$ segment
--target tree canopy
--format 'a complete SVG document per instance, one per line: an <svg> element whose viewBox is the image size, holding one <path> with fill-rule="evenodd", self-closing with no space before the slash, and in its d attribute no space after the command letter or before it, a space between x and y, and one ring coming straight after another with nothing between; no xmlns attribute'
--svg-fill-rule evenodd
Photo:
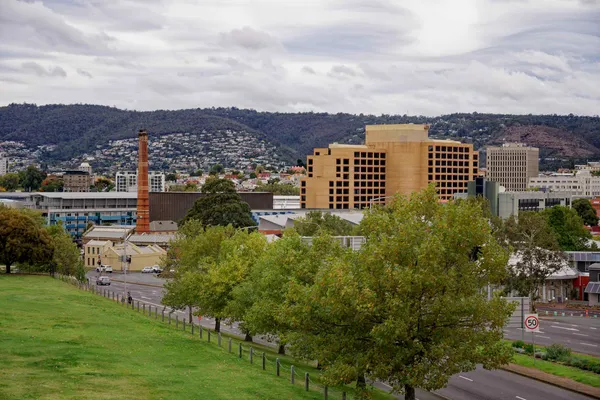
<svg viewBox="0 0 600 400"><path fill-rule="evenodd" d="M201 191L207 195L198 199L188 213L182 222L183 223L193 219L197 220L205 226L226 226L231 225L236 228L255 226L256 222L252 219L250 207L247 203L242 201L240 196L235 189L233 182L227 179L221 179L215 178L207 179Z"/></svg>
<svg viewBox="0 0 600 400"><path fill-rule="evenodd" d="M48 232L41 225L40 220L33 217L27 212L22 212L16 209L0 206L0 264L6 265L6 272L10 273L11 266L16 263L22 263L34 265L48 264L52 259L54 250L52 239Z"/></svg>
<svg viewBox="0 0 600 400"><path fill-rule="evenodd" d="M304 217L299 218L294 221L294 229L302 236L314 236L321 231L336 236L345 236L352 235L354 231L354 226L349 222L336 215L319 211L308 211Z"/></svg>
<svg viewBox="0 0 600 400"><path fill-rule="evenodd" d="M555 233L560 249L564 251L585 251L590 249L588 242L592 238L591 234L585 227L582 219L574 209L562 206L555 206L541 211L541 214L546 217L549 225Z"/></svg>
<svg viewBox="0 0 600 400"><path fill-rule="evenodd" d="M572 202L572 207L582 219L584 224L588 226L597 226L599 219L596 212L591 203L589 199L577 199Z"/></svg>

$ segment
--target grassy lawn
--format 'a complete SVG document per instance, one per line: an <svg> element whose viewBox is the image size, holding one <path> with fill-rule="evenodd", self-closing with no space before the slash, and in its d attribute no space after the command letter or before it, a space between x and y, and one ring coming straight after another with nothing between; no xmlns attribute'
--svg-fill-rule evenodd
<svg viewBox="0 0 600 400"><path fill-rule="evenodd" d="M594 373L590 371L586 371L576 368L567 366L552 362L539 359L535 359L535 367L533 363L533 359L531 355L515 354L513 358L513 363L526 367L535 368L544 372L558 376L565 377L581 383L596 387L600 387L600 375ZM594 357L588 356L590 358Z"/></svg>
<svg viewBox="0 0 600 400"><path fill-rule="evenodd" d="M323 399L322 393L312 390L306 393L302 385L303 377L299 376L295 385L289 384L289 364L294 362L300 375L309 372L313 381L318 382L316 369L284 356L281 377L275 377L275 354L257 346L253 366L248 361L248 344L244 343L244 359L238 359L236 352L238 342L234 343L234 354L229 354L225 338L222 349L218 347L214 335L210 344L189 332L176 331L174 327L148 317L90 293L83 292L66 283L41 276L0 276L0 399L307 399ZM262 370L260 351L268 351L267 371ZM330 389L330 399L341 398L341 390ZM375 391L374 399L390 399L388 395Z"/></svg>

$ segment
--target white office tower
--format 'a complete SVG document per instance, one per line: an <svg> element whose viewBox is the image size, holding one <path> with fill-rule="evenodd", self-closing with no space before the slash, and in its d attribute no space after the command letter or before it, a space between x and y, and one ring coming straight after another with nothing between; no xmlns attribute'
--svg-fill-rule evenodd
<svg viewBox="0 0 600 400"><path fill-rule="evenodd" d="M115 182L115 187L117 192L137 192L137 171L123 171L121 172L117 172ZM149 186L149 192L166 192L165 178L165 174L161 172L150 171L148 176Z"/></svg>

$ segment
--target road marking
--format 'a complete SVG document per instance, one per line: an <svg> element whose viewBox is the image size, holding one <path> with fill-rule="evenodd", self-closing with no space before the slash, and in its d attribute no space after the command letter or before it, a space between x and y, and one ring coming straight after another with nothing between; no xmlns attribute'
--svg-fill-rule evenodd
<svg viewBox="0 0 600 400"><path fill-rule="evenodd" d="M473 382L473 380L469 378L459 375L459 377L463 379L468 381Z"/></svg>
<svg viewBox="0 0 600 400"><path fill-rule="evenodd" d="M151 298L143 296L140 296L141 298L149 300L153 300Z"/></svg>
<svg viewBox="0 0 600 400"><path fill-rule="evenodd" d="M588 346L597 347L598 347L598 345L586 343L580 342L580 344Z"/></svg>
<svg viewBox="0 0 600 400"><path fill-rule="evenodd" d="M585 334L577 333L573 333L573 335L583 336L585 337L589 337L589 335Z"/></svg>
<svg viewBox="0 0 600 400"><path fill-rule="evenodd" d="M550 337L538 335L537 337L541 338L550 339L552 339Z"/></svg>
<svg viewBox="0 0 600 400"><path fill-rule="evenodd" d="M563 327L552 325L551 327L559 329L567 330L572 331L579 331L578 329L572 328Z"/></svg>
<svg viewBox="0 0 600 400"><path fill-rule="evenodd" d="M525 398L518 396L516 396L517 399L522 400L527 400Z"/></svg>
<svg viewBox="0 0 600 400"><path fill-rule="evenodd" d="M598 328L592 327L589 328L595 330Z"/></svg>

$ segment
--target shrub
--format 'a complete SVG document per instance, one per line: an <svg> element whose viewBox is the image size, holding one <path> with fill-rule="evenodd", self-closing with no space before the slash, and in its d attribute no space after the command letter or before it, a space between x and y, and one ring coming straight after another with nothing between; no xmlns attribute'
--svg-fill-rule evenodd
<svg viewBox="0 0 600 400"><path fill-rule="evenodd" d="M555 360L562 361L570 357L571 353L571 349L563 345L559 344L554 344L546 348L546 358L550 360Z"/></svg>
<svg viewBox="0 0 600 400"><path fill-rule="evenodd" d="M512 343L512 347L519 348L524 348L525 344L523 341L519 340L516 341Z"/></svg>
<svg viewBox="0 0 600 400"><path fill-rule="evenodd" d="M534 348L533 344L524 344L524 346L523 347L527 354L533 354L534 350Z"/></svg>

